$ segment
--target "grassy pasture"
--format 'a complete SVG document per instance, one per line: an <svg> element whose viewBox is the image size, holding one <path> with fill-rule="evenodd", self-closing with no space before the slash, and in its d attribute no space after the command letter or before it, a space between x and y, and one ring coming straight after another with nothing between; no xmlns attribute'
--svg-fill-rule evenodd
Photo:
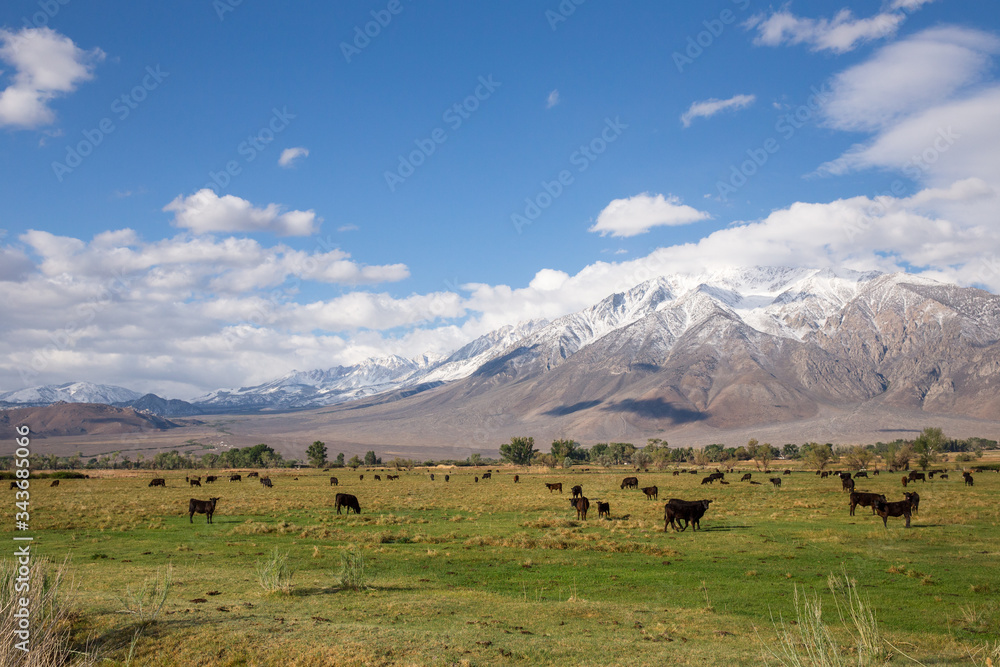
<svg viewBox="0 0 1000 667"><path fill-rule="evenodd" d="M138 637L133 665L511 664L648 665L762 664L764 644L776 641L772 619L795 619L794 589L820 593L825 618L844 645L851 645L827 585L829 575L849 576L874 609L884 635L900 651L930 665L986 663L978 649L1000 637L1000 474L980 473L971 489L952 471L949 480L910 484L921 495L920 510L907 531L901 519L890 519L888 529L864 507L851 517L840 481L795 471L776 489L754 470L757 487L738 481L743 471L726 476L730 485L700 485L703 474L637 473L641 486L659 486L658 502L618 485L630 471L551 471L544 474L511 468L475 484L471 468L452 472L448 484L438 470L432 483L426 471L402 472L398 481L373 481L374 472L335 471L340 487L329 487L330 473L271 471L272 490L252 480L225 481L190 490L182 473L166 473L167 489L146 487L153 473L64 481L55 489L40 479L31 486L31 521L36 555L67 562L80 637L89 634L114 663L123 664L135 628L129 616L119 613L127 586L133 589L169 566L174 581L161 616ZM714 499L699 532L663 532L663 504L668 498ZM278 548L294 571L290 593L264 593L254 568ZM368 589L355 591L340 588L341 553L362 552L372 579ZM858 480L858 490L884 492L892 500L902 499L901 474ZM212 526L199 514L189 524L187 499L221 496ZM578 521L568 502L572 484L581 484L592 505L587 521ZM358 496L363 514L335 515L332 498L338 490ZM611 502L611 520L597 518L596 500ZM566 493L548 492L546 482L562 481ZM898 653L892 664L911 663Z"/></svg>

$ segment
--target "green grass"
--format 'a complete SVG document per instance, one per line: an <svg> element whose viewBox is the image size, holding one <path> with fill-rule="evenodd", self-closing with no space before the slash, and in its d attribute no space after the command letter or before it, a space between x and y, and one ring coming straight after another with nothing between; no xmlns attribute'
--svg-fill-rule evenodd
<svg viewBox="0 0 1000 667"><path fill-rule="evenodd" d="M921 495L920 511L907 531L900 519L890 519L888 529L864 507L851 517L839 481L799 472L783 478L783 487L750 486L729 474L730 485L700 486L702 474L638 473L641 486L658 485L659 502L618 487L627 471L527 473L520 468L521 483L514 485L512 471L473 484L471 469L431 482L425 472L404 473L393 483L339 470L340 487L328 487L329 473L272 471L273 490L248 481L190 490L179 473L167 474L168 489L146 488L151 473L136 477L62 481L61 486L31 485L31 521L37 554L67 564L79 634L91 636L112 663L125 664L135 620L120 612L122 596L170 568L170 593L156 621L144 628L134 647L134 665L353 664L763 664L766 644L778 645L780 628L771 619L796 619L796 591L822 601L823 619L841 647L851 647L850 623L841 622L828 581L847 575L875 615L882 637L923 664L970 664L1000 632L1000 547L1000 474L977 474L975 487L965 487L958 473L950 480L911 484ZM663 503L671 497L714 500L698 532L663 532ZM279 552L293 577L285 595L267 594L256 569ZM548 493L543 481L581 483L592 504L588 521L577 521L566 494ZM858 488L903 498L898 474L858 481ZM367 583L356 590L341 583L349 554L362 555ZM187 499L221 496L212 525L200 514L189 524ZM363 514L336 515L332 506L336 491L357 494ZM611 502L611 520L597 519L597 499Z"/></svg>

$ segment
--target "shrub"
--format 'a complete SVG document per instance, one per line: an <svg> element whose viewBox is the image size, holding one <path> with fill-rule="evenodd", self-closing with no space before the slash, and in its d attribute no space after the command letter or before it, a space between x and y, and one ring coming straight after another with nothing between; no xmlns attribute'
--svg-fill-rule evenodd
<svg viewBox="0 0 1000 667"><path fill-rule="evenodd" d="M288 554L282 554L276 547L271 556L265 560L257 560L256 569L258 582L267 594L278 593L288 594L291 590L292 571L287 562Z"/></svg>
<svg viewBox="0 0 1000 667"><path fill-rule="evenodd" d="M363 553L357 550L350 550L341 554L341 560L340 583L342 587L357 591L368 588L368 584L370 577L365 561Z"/></svg>
<svg viewBox="0 0 1000 667"><path fill-rule="evenodd" d="M169 567L165 570L158 570L154 576L145 580L139 588L134 590L128 585L123 598L118 599L123 608L118 612L129 614L135 617L140 626L147 626L155 622L164 605L172 583L172 571Z"/></svg>

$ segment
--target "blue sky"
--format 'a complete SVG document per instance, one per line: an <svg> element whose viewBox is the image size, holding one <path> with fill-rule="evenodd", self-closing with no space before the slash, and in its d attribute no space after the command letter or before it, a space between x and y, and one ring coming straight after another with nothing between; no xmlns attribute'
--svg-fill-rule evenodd
<svg viewBox="0 0 1000 667"><path fill-rule="evenodd" d="M741 264L793 264L911 271L996 291L1000 286L997 224L1000 10L995 3L906 0L765 4L746 0L693 3L564 1L484 3L372 2L328 3L177 2L166 4L7 1L0 12L0 278L9 306L0 323L0 390L74 380L112 383L183 399L218 387L251 384L297 369L324 368L379 354L443 354L502 324L569 313L654 274Z"/></svg>

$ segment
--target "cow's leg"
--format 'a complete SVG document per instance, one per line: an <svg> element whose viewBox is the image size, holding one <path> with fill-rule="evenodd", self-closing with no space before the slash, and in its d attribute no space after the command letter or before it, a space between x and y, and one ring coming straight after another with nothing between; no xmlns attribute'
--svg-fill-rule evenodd
<svg viewBox="0 0 1000 667"><path fill-rule="evenodd" d="M905 527L908 528L910 527L911 514L908 512L904 514L905 522Z"/></svg>

